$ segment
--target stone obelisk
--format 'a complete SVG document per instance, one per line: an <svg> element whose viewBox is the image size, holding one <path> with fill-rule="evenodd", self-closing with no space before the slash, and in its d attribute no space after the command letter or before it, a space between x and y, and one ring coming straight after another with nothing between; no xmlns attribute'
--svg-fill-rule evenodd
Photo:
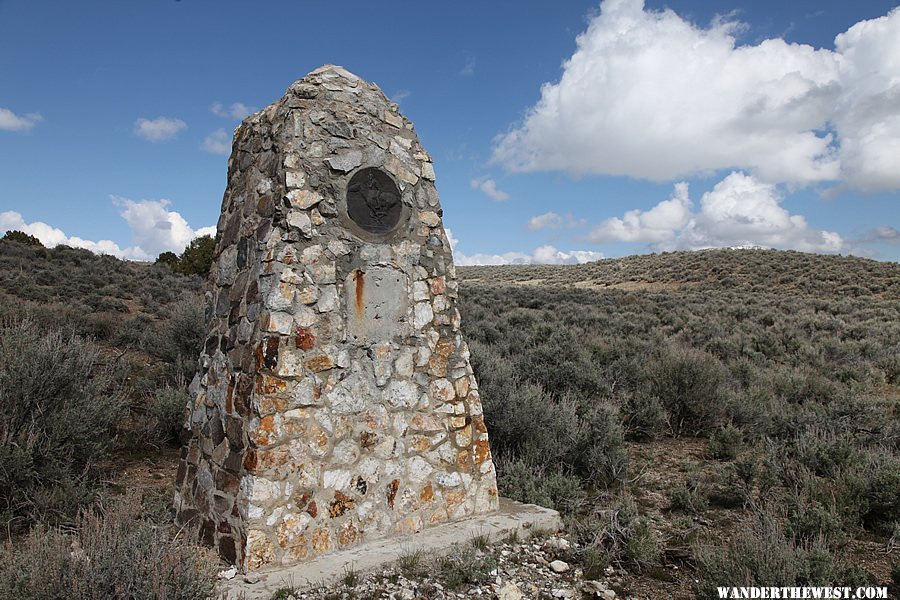
<svg viewBox="0 0 900 600"><path fill-rule="evenodd" d="M431 525L494 510L498 503L496 480L477 386L460 329L455 271L435 184L434 166L411 125L377 87L337 66L323 66L290 86L282 99L246 119L236 130L217 235L216 255L207 291L208 333L186 413L186 441L178 471L175 504L179 523L198 522L201 540L243 570L299 562L375 538L418 531Z"/></svg>

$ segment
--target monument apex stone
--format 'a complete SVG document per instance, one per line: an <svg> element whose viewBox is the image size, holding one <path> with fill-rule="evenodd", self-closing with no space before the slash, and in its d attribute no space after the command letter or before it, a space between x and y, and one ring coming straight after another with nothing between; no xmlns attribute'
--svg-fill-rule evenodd
<svg viewBox="0 0 900 600"><path fill-rule="evenodd" d="M494 511L498 504L495 473L468 349L461 335L454 267L434 180L434 168L411 125L377 87L342 68L326 64L290 86L282 99L246 119L235 132L207 294L208 333L185 413L185 442L176 480L176 521L197 524L201 541L244 570L302 562L374 539L414 532L441 522Z"/></svg>

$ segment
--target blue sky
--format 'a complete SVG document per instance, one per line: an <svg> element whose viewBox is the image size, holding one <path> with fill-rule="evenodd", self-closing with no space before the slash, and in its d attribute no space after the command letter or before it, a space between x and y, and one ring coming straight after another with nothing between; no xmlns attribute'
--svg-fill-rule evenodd
<svg viewBox="0 0 900 600"><path fill-rule="evenodd" d="M722 246L756 245L900 260L900 11L889 1L670 1L608 0L604 2L345 2L217 0L70 1L0 0L0 229L26 229L48 244L67 243L131 258L153 258L162 250L175 250L216 222L224 189L230 135L243 116L280 98L289 84L324 63L339 64L378 85L399 104L433 157L447 226L453 232L457 262L568 262L654 251Z"/></svg>

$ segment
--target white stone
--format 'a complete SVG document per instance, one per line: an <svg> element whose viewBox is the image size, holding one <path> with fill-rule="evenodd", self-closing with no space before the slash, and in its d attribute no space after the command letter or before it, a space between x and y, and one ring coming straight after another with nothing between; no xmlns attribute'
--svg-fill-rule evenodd
<svg viewBox="0 0 900 600"><path fill-rule="evenodd" d="M325 285L320 288L320 295L316 306L320 312L329 312L338 309L338 297L337 290L335 285Z"/></svg>
<svg viewBox="0 0 900 600"><path fill-rule="evenodd" d="M355 150L334 157L330 157L324 160L329 166L331 168L338 171L348 172L359 166L362 162L362 154L359 150Z"/></svg>
<svg viewBox="0 0 900 600"><path fill-rule="evenodd" d="M354 464L359 457L359 449L356 443L352 440L344 440L335 446L332 457L335 464Z"/></svg>
<svg viewBox="0 0 900 600"><path fill-rule="evenodd" d="M436 478L438 484L444 487L455 487L459 486L462 482L459 473L455 472L450 473L439 473Z"/></svg>
<svg viewBox="0 0 900 600"><path fill-rule="evenodd" d="M560 560L553 560L549 565L550 569L557 573L563 573L568 571L569 567L568 563Z"/></svg>
<svg viewBox="0 0 900 600"><path fill-rule="evenodd" d="M281 495L281 486L278 482L272 481L262 477L254 476L252 490L252 500L254 504L265 504L271 502L276 499Z"/></svg>
<svg viewBox="0 0 900 600"><path fill-rule="evenodd" d="M408 378L412 376L414 370L413 357L414 350L411 348L404 348L395 362L394 367L396 374L400 377Z"/></svg>
<svg viewBox="0 0 900 600"><path fill-rule="evenodd" d="M413 299L417 302L422 301L426 301L430 299L430 295L429 288L427 282L423 281L414 281L413 284Z"/></svg>
<svg viewBox="0 0 900 600"><path fill-rule="evenodd" d="M343 381L328 395L333 412L337 414L351 414L359 412L366 408L377 392L364 376L357 372L351 375Z"/></svg>
<svg viewBox="0 0 900 600"><path fill-rule="evenodd" d="M436 180L433 164L429 162L424 162L421 167L422 178L432 181Z"/></svg>
<svg viewBox="0 0 900 600"><path fill-rule="evenodd" d="M449 306L444 295L436 295L432 302L434 312L439 313L445 312Z"/></svg>
<svg viewBox="0 0 900 600"><path fill-rule="evenodd" d="M289 226L298 230L306 237L309 237L312 233L312 223L308 213L301 211L297 211L291 210L287 217L287 222Z"/></svg>
<svg viewBox="0 0 900 600"><path fill-rule="evenodd" d="M306 176L302 171L296 170L298 171L288 170L285 175L285 183L288 188L301 188L305 186L306 182Z"/></svg>
<svg viewBox="0 0 900 600"><path fill-rule="evenodd" d="M305 210L319 203L323 198L318 192L307 190L294 190L288 194L288 199L292 207Z"/></svg>
<svg viewBox="0 0 900 600"><path fill-rule="evenodd" d="M521 591L517 584L513 582L508 582L500 589L499 593L498 600L522 600L523 596Z"/></svg>
<svg viewBox="0 0 900 600"><path fill-rule="evenodd" d="M418 402L419 396L419 387L414 383L407 380L393 380L384 391L385 401L391 406L397 408L411 408Z"/></svg>
<svg viewBox="0 0 900 600"><path fill-rule="evenodd" d="M324 487L339 490L344 490L349 487L351 479L351 475L350 471L342 469L336 470L328 470L323 473L323 481Z"/></svg>
<svg viewBox="0 0 900 600"><path fill-rule="evenodd" d="M292 315L282 312L273 312L269 314L267 331L274 332L285 335L291 334L293 322Z"/></svg>
<svg viewBox="0 0 900 600"><path fill-rule="evenodd" d="M414 483L420 483L424 482L434 469L429 463L419 456L415 456L408 461L407 470L409 480Z"/></svg>
<svg viewBox="0 0 900 600"><path fill-rule="evenodd" d="M433 321L434 315L433 310L430 304L426 302L420 302L415 305L413 321L413 325L416 330L421 330Z"/></svg>
<svg viewBox="0 0 900 600"><path fill-rule="evenodd" d="M293 319L296 324L301 327L311 327L317 323L317 314L308 306L298 306L294 312Z"/></svg>

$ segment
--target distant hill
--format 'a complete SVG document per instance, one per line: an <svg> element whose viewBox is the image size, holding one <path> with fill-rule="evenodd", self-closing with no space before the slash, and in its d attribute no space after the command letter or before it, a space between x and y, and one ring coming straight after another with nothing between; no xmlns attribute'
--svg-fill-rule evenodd
<svg viewBox="0 0 900 600"><path fill-rule="evenodd" d="M179 275L165 265L120 260L108 255L101 256L82 249L60 246L51 249L4 240L0 244L0 318L16 318L27 314L48 325L56 325L104 340L120 335L119 327L135 317L144 321L166 319L169 313L186 295L192 298L201 293L202 281L199 277Z"/></svg>
<svg viewBox="0 0 900 600"><path fill-rule="evenodd" d="M629 256L577 265L527 265L459 267L460 277L465 282L479 282L541 284L601 289L606 288L655 291L678 288L708 291L731 289L753 292L788 292L805 295L835 295L844 296L875 295L900 299L900 264L853 257L833 256L764 249L722 249Z"/></svg>

